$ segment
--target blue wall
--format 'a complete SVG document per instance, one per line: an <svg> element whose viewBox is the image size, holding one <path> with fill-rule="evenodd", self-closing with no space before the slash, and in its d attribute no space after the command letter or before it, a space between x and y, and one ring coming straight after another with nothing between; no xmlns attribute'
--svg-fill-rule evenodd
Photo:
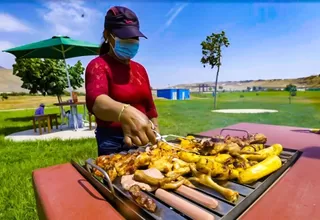
<svg viewBox="0 0 320 220"><path fill-rule="evenodd" d="M172 100L176 100L177 98L177 89L160 89L162 90L157 90L157 97L160 97Z"/></svg>
<svg viewBox="0 0 320 220"><path fill-rule="evenodd" d="M185 100L190 99L190 91L187 89L178 89L177 93L178 95L178 100Z"/></svg>
<svg viewBox="0 0 320 220"><path fill-rule="evenodd" d="M164 98L171 100L181 100L190 99L190 91L187 89L159 89L161 90L157 90L157 97L161 97Z"/></svg>

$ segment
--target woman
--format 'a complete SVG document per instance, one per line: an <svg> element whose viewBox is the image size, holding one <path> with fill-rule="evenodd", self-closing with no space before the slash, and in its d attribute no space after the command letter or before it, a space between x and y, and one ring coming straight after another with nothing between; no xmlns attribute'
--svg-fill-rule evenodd
<svg viewBox="0 0 320 220"><path fill-rule="evenodd" d="M144 67L140 64L131 60L135 56L138 51L139 45L139 37L146 37L140 32L138 19L134 12L129 9L124 7L117 6L109 9L105 17L104 29L103 36L105 40L102 44L100 50L100 56L92 60L87 66L85 76L86 98L87 107L90 112L95 115L97 124L96 135L99 156L118 152L133 145L140 146L157 142L153 129L158 130L157 111L152 96L151 89L147 73ZM152 128L153 124L156 127Z"/></svg>

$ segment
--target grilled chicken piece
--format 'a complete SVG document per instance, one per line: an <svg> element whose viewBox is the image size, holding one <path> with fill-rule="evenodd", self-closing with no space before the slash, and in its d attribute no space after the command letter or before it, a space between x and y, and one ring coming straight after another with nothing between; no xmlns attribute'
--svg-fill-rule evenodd
<svg viewBox="0 0 320 220"><path fill-rule="evenodd" d="M267 138L264 134L258 133L254 135L252 135L250 136L249 141L250 144L265 144L267 142Z"/></svg>
<svg viewBox="0 0 320 220"><path fill-rule="evenodd" d="M126 190L130 190L131 187L135 185L138 185L142 191L147 191L151 192L156 190L157 188L158 187L151 186L145 183L139 182L134 180L133 177L135 175L125 175L121 177L121 183L122 187Z"/></svg>
<svg viewBox="0 0 320 220"><path fill-rule="evenodd" d="M205 174L210 174L211 176L221 180L228 180L231 173L230 169L226 165L213 161L209 160L205 158L201 158L197 164L196 165L196 169L202 173Z"/></svg>
<svg viewBox="0 0 320 220"><path fill-rule="evenodd" d="M193 153L182 151L178 153L179 158L185 162L190 163L195 163L199 161L201 157L202 156Z"/></svg>
<svg viewBox="0 0 320 220"><path fill-rule="evenodd" d="M229 135L225 137L225 143L228 144L235 143L241 147L241 148L246 146L249 145L249 141L244 138L236 137L236 136L234 137Z"/></svg>
<svg viewBox="0 0 320 220"><path fill-rule="evenodd" d="M142 153L136 157L135 162L134 160L134 165L138 168L145 166L148 166L150 163L151 159L150 155L146 152L144 152Z"/></svg>
<svg viewBox="0 0 320 220"><path fill-rule="evenodd" d="M141 191L140 187L137 185L132 185L134 186L130 187L129 192L132 197L134 200L136 202L141 206L147 209L148 211L155 212L157 207L155 201L150 197Z"/></svg>
<svg viewBox="0 0 320 220"><path fill-rule="evenodd" d="M170 160L170 158L162 157L160 159L156 160L154 160L150 163L148 168L155 168L164 173L167 173L171 171L173 166L173 164Z"/></svg>
<svg viewBox="0 0 320 220"><path fill-rule="evenodd" d="M148 173L141 170L136 170L133 177L134 180L140 182L148 184L151 186L162 187L160 188L167 189L172 189L172 190L177 188L183 184L185 183L184 179L179 179L181 180L176 181L178 177L182 176L181 175L177 173L173 173L173 174L167 177L163 177L161 178L155 177L148 175Z"/></svg>
<svg viewBox="0 0 320 220"><path fill-rule="evenodd" d="M194 177L189 178L190 181L194 181L213 189L219 193L223 196L229 201L231 202L235 202L237 201L239 197L239 193L230 189L223 187L214 182L211 177L211 174L203 174L197 171L193 164L190 167L193 173L193 175Z"/></svg>
<svg viewBox="0 0 320 220"><path fill-rule="evenodd" d="M121 160L120 160L114 165L116 170L118 174L118 176L129 175L134 173L134 171L138 168L135 165L135 160L138 155L138 153L133 153L135 154L128 154L128 157L127 155Z"/></svg>

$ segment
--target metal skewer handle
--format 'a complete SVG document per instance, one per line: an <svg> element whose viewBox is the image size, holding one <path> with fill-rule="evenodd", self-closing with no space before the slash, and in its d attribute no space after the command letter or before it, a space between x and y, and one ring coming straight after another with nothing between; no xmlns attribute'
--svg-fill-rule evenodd
<svg viewBox="0 0 320 220"><path fill-rule="evenodd" d="M113 196L115 195L115 193L114 188L109 176L106 171L101 168L95 164L94 165L93 159L89 158L89 159L85 161L85 165L87 170L88 170L88 172L92 173L92 167L96 169L102 173L104 177L105 181L106 180L110 190Z"/></svg>
<svg viewBox="0 0 320 220"><path fill-rule="evenodd" d="M245 130L241 129L237 129L227 128L223 128L222 130L221 128L220 135L222 135L223 131L236 131L243 132L247 134L247 138L251 137L250 136L249 132Z"/></svg>

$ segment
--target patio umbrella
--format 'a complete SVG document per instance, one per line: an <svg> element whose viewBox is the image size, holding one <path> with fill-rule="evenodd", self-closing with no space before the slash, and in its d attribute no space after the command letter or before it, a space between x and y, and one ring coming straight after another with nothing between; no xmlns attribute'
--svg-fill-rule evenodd
<svg viewBox="0 0 320 220"><path fill-rule="evenodd" d="M45 40L5 50L3 52L11 53L18 58L41 58L60 59L64 59L65 67L67 75L68 86L70 91L70 95L72 98L72 90L70 82L70 77L67 68L66 59L75 57L93 55L97 55L99 50L99 46L100 45L72 39L67 36L53 36L52 38Z"/></svg>

